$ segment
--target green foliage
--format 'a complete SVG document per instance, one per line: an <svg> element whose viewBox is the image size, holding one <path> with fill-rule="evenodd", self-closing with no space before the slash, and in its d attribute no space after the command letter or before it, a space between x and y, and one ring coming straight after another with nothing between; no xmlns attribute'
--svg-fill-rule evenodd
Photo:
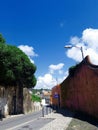
<svg viewBox="0 0 98 130"><path fill-rule="evenodd" d="M4 44L5 43L5 39L3 37L1 33L0 36L0 44Z"/></svg>
<svg viewBox="0 0 98 130"><path fill-rule="evenodd" d="M18 48L15 46L13 46L5 44L0 44L0 84L7 85L16 85L24 87L29 87L27 88L34 87L36 84L36 79L34 75L34 74L36 70L36 66L30 62L30 61L27 55Z"/></svg>
<svg viewBox="0 0 98 130"><path fill-rule="evenodd" d="M32 101L41 102L41 98L38 96L34 94L32 94Z"/></svg>
<svg viewBox="0 0 98 130"><path fill-rule="evenodd" d="M76 64L76 65L69 68L69 74L70 76L74 76L75 73L77 68L78 68L79 64Z"/></svg>

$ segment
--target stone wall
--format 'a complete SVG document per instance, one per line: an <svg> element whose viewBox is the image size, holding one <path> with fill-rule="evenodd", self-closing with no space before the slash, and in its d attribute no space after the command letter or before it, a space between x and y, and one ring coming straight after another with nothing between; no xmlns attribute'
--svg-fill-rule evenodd
<svg viewBox="0 0 98 130"><path fill-rule="evenodd" d="M24 88L23 93L23 98L24 96L23 101L23 110L25 114L29 112L32 112L34 109L34 102L33 104L32 99L31 94L30 94L28 89L26 88Z"/></svg>
<svg viewBox="0 0 98 130"><path fill-rule="evenodd" d="M23 110L23 109L22 105L21 100L24 100L20 98L21 96L20 95L22 94L19 94L19 87L16 86L15 88L14 86L8 87L0 86L0 100L1 104L0 102L0 107L2 107L2 114L5 118L7 115L18 114L20 114Z"/></svg>
<svg viewBox="0 0 98 130"><path fill-rule="evenodd" d="M0 110L1 114L5 117L9 115L16 114L26 113L30 112L35 111L35 107L34 104L31 99L31 94L30 94L28 89L26 88L25 87L22 91L22 87L21 90L17 85L16 87L12 86L10 87L6 87L0 86Z"/></svg>

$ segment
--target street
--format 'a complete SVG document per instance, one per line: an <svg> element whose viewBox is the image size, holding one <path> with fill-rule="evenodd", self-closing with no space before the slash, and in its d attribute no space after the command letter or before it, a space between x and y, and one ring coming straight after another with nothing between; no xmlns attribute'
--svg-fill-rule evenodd
<svg viewBox="0 0 98 130"><path fill-rule="evenodd" d="M42 110L40 111L35 112L28 114L24 115L20 115L5 119L2 120L4 121L0 121L0 130L38 130L44 126L44 125L53 120L54 119L48 119L41 117L43 116L42 114ZM44 110L44 114L46 114L47 107L45 107ZM48 109L50 109L49 107ZM49 110L48 112L50 112Z"/></svg>

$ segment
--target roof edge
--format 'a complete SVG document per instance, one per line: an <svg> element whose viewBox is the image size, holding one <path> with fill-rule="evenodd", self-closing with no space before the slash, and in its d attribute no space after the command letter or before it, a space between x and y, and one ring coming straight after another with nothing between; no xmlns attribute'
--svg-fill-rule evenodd
<svg viewBox="0 0 98 130"><path fill-rule="evenodd" d="M83 62L90 66L90 67L97 68L98 68L98 65L93 64L90 59L90 56L88 54L83 61L81 62Z"/></svg>

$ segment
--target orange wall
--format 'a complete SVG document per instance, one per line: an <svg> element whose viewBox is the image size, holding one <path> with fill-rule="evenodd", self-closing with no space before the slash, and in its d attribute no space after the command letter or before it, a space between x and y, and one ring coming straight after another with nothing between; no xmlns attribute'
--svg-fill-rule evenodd
<svg viewBox="0 0 98 130"><path fill-rule="evenodd" d="M52 88L52 104L56 106L58 106L61 99L61 91L60 87L62 86L58 85ZM59 96L57 99L55 96L57 93Z"/></svg>

